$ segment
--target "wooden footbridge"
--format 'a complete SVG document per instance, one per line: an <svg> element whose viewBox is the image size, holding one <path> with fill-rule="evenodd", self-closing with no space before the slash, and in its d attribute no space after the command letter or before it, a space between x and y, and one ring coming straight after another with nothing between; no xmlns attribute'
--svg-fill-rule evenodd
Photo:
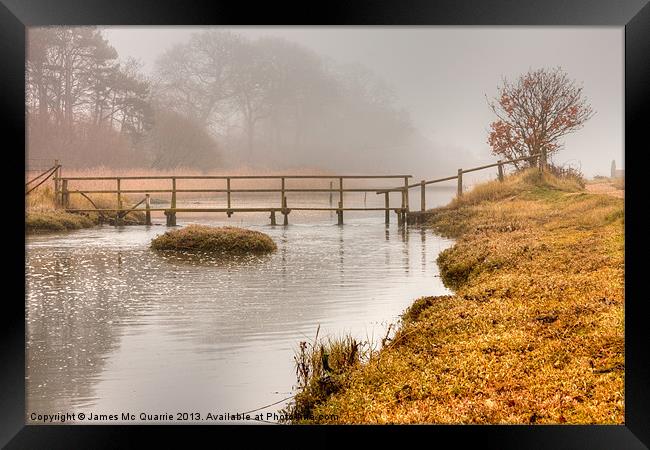
<svg viewBox="0 0 650 450"><path fill-rule="evenodd" d="M61 165L56 161L52 167L26 183L26 195L48 179L54 176L55 198L58 206L69 212L94 212L104 216L114 215L116 225L122 223L126 215L136 211L144 211L146 224L151 225L151 212L163 212L166 217L166 226L175 226L177 213L224 213L229 217L236 213L252 213L268 212L272 226L277 224L277 214L283 215L283 225L288 225L288 217L291 211L327 211L336 212L338 225L343 225L344 211L385 211L385 224L390 223L390 211L396 213L398 225L406 224L409 211L409 189L420 188L420 211L426 211L426 185L457 179L457 197L463 195L463 174L496 167L499 181L504 181L504 165L539 158L539 169L543 170L546 158L543 154L509 160L467 169L459 169L455 175L431 180L423 180L417 183L409 183L412 175L269 175L213 176L205 175L97 177L61 177ZM207 194L225 194L225 205L218 207L196 207L178 206L177 199L178 194ZM287 199L287 193L329 193L329 206L289 206ZM364 193L373 192L384 197L384 207L351 206L344 205L344 193L350 192ZM234 204L232 197L234 193L273 193L278 195L277 199L267 206L255 207ZM391 187L349 187L351 182L360 180L389 180L394 185L398 179L401 184ZM291 187L289 183L298 180L329 180L329 188ZM92 198L92 194L115 195L115 207L107 208L98 207ZM168 186L164 188L125 188L123 183L155 180ZM184 187L182 183L191 180L218 181L223 185L219 188L204 188ZM170 194L169 207L152 207L151 194ZM70 199L73 194L84 197L93 208L72 208ZM265 188L237 187L244 179L249 184L263 181L277 183L277 187ZM83 187L84 182L100 182L113 184L115 189L96 189ZM132 196L136 194L144 194L143 198L133 206L125 204L125 196ZM402 201L397 205L390 205L390 192L400 192ZM332 197L338 193L338 204L334 205ZM39 180L38 184L29 186Z"/></svg>
<svg viewBox="0 0 650 450"><path fill-rule="evenodd" d="M408 201L408 188L410 175L288 175L256 176L246 175L237 176L136 176L114 177L55 177L55 195L64 209L69 212L91 212L114 213L118 222L127 214L134 211L145 211L147 224L151 224L151 213L157 211L165 212L167 226L175 226L177 213L224 213L229 217L236 213L269 212L272 226L277 224L277 214L283 215L283 225L288 225L288 216L293 211L332 211L337 213L339 224L343 224L343 214L347 211L385 211L386 222L389 222L390 210L397 214L399 224L405 221L409 208ZM344 193L355 192L375 192L382 188L374 187L346 187L346 181L371 180L403 180L403 186L384 189L386 198L384 207L354 207L344 205ZM226 193L223 207L196 207L178 206L177 198L179 194ZM70 207L70 195L82 195L91 202L91 194L110 194L116 196L116 208L86 208L82 209ZM239 206L234 204L232 196L237 193L274 193L278 194L277 203L262 207ZM287 193L330 193L330 206L289 206L287 198ZM147 188L127 189L122 188L124 182L134 180L156 180L164 182L170 186L165 189L151 189ZM71 182L78 182L93 181L113 182L116 188L98 190L82 189L70 189ZM182 187L183 182L189 180L218 180L225 185L220 188L202 188ZM289 182L297 180L331 180L328 188L289 187ZM235 185L243 180L254 181L275 181L279 186L272 188L242 188ZM170 194L169 207L152 207L150 194ZM124 207L124 195L145 194L144 198L133 207ZM389 204L389 192L402 192L401 204L393 206ZM332 194L338 194L338 203L335 207L332 202Z"/></svg>

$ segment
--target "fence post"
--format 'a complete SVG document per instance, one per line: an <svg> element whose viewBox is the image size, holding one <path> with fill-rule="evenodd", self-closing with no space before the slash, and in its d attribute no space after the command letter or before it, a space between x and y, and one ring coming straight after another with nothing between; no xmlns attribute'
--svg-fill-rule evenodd
<svg viewBox="0 0 650 450"><path fill-rule="evenodd" d="M60 206L60 200L59 196L60 190L60 172L59 163L58 159L55 159L54 162L55 169L54 180L55 192L54 196L55 202L55 206Z"/></svg>
<svg viewBox="0 0 650 450"><path fill-rule="evenodd" d="M463 172L462 169L458 169L457 182L457 196L458 198L462 197L463 191L463 185L462 176Z"/></svg>
<svg viewBox="0 0 650 450"><path fill-rule="evenodd" d="M498 165L498 180L501 182L505 181L504 180L504 176L502 162L503 161L499 160L497 161Z"/></svg>
<svg viewBox="0 0 650 450"><path fill-rule="evenodd" d="M329 183L329 190L330 188L329 197L329 204L330 208L332 207L333 203L333 191L332 193L333 187L333 183L331 180Z"/></svg>
<svg viewBox="0 0 650 450"><path fill-rule="evenodd" d="M232 216L232 212L230 211L231 207L231 180L228 176L227 181L227 207L228 211L227 212L227 216L230 217Z"/></svg>
<svg viewBox="0 0 650 450"><path fill-rule="evenodd" d="M343 191L343 179L341 176L339 179L339 195L338 216L338 225L343 225L343 196L344 198Z"/></svg>
<svg viewBox="0 0 650 450"><path fill-rule="evenodd" d="M176 178L172 176L172 195L171 199L170 210L166 213L167 217L166 224L168 226L176 226L176 210L175 212L176 206Z"/></svg>
<svg viewBox="0 0 650 450"><path fill-rule="evenodd" d="M121 187L121 180L118 176L116 179L117 185L117 209L115 225L118 226L118 225L122 225L122 221L121 212L122 208Z"/></svg>
<svg viewBox="0 0 650 450"><path fill-rule="evenodd" d="M68 183L68 179L63 179L62 186L62 192L61 196L62 200L62 205L64 209L68 209L69 205Z"/></svg>
<svg viewBox="0 0 650 450"><path fill-rule="evenodd" d="M425 189L426 190L425 180L421 180L421 210L423 213L426 209Z"/></svg>
<svg viewBox="0 0 650 450"><path fill-rule="evenodd" d="M288 224L288 216L287 205L287 201L286 197L283 197L282 206L283 210L282 212L284 216L284 220L283 223L286 227Z"/></svg>
<svg viewBox="0 0 650 450"><path fill-rule="evenodd" d="M150 198L150 194L147 193L145 199L145 205L146 209L145 218L145 225L151 225L151 218L150 205L151 207Z"/></svg>
<svg viewBox="0 0 650 450"><path fill-rule="evenodd" d="M389 196L390 192L388 191L386 192L385 193L385 223L387 226L390 222L390 218L389 201Z"/></svg>
<svg viewBox="0 0 650 450"><path fill-rule="evenodd" d="M408 177L404 177L404 182L405 202L405 212L408 213L409 209L409 188Z"/></svg>

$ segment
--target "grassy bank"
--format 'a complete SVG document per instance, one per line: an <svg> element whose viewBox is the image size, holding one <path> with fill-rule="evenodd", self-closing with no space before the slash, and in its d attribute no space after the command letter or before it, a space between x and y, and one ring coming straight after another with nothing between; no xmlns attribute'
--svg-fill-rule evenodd
<svg viewBox="0 0 650 450"><path fill-rule="evenodd" d="M256 254L272 252L277 249L275 242L266 234L256 231L233 227L213 227L201 225L189 225L183 228L166 232L152 240L151 246L154 250L167 251L196 252L208 253L247 254L251 253Z"/></svg>
<svg viewBox="0 0 650 450"><path fill-rule="evenodd" d="M56 208L54 191L51 185L46 184L30 193L26 198L25 224L26 232L30 234L72 230L91 227L101 223L114 224L115 217L92 212L86 213L71 213ZM97 208L115 208L117 203L116 197L106 194L94 194L90 196ZM73 194L70 198L70 209L88 209L96 207L83 197ZM138 224L144 224L145 217L141 210L127 214L123 219L123 224L127 225ZM123 205L126 209L133 203L127 198Z"/></svg>
<svg viewBox="0 0 650 450"><path fill-rule="evenodd" d="M419 298L404 314L394 338L363 363L350 364L336 375L335 389L319 392L319 377L313 377L297 397L294 412L313 414L315 422L363 423L624 423L624 216L623 199L586 193L575 180L538 175L535 170L508 177L504 183L492 182L479 186L448 206L427 212L426 223L440 234L458 239L453 247L441 253L438 260L444 282L456 292L451 296Z"/></svg>

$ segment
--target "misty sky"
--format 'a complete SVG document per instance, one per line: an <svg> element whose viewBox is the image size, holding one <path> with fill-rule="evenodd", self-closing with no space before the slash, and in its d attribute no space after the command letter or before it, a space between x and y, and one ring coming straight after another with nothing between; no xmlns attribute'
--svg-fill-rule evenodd
<svg viewBox="0 0 650 450"><path fill-rule="evenodd" d="M566 147L554 160L578 167L589 177L598 174L609 175L610 161L615 158L618 167L623 167L624 31L621 27L311 27L219 27L237 32L248 37L274 36L297 42L338 63L359 63L373 71L393 88L400 106L407 110L420 133L432 141L431 152L446 152L445 159L453 159L453 154L464 155L459 164L467 164L467 153L478 163L495 160L486 141L488 127L494 116L486 103L485 95L494 96L502 76L513 79L529 69L560 66L574 79L583 84L585 96L589 99L596 113L583 129L565 138ZM172 45L188 40L191 33L204 29L200 27L109 27L104 34L122 58L134 57L144 64L143 71L150 73L159 54ZM446 175L432 168L430 176Z"/></svg>

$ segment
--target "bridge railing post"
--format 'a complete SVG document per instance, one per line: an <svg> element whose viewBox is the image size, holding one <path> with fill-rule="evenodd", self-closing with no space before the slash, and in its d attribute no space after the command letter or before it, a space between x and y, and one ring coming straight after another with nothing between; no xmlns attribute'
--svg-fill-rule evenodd
<svg viewBox="0 0 650 450"><path fill-rule="evenodd" d="M409 209L409 186L408 177L404 177L404 183L405 203L405 212L408 213Z"/></svg>
<svg viewBox="0 0 650 450"><path fill-rule="evenodd" d="M501 182L505 181L504 180L504 175L502 161L500 160L497 161L498 165L498 180Z"/></svg>
<svg viewBox="0 0 650 450"><path fill-rule="evenodd" d="M54 162L55 169L54 180L55 193L54 196L55 202L55 206L58 207L61 205L60 198L60 170L59 163L58 159L55 159Z"/></svg>
<svg viewBox="0 0 650 450"><path fill-rule="evenodd" d="M145 197L145 206L146 210L145 217L145 225L151 226L149 225L153 224L151 222L151 214L150 209L151 205L150 198L150 194L147 193Z"/></svg>
<svg viewBox="0 0 650 450"><path fill-rule="evenodd" d="M389 196L390 192L386 190L385 195L385 223L387 226L390 222L390 216L389 201L390 203Z"/></svg>
<svg viewBox="0 0 650 450"><path fill-rule="evenodd" d="M123 223L121 214L122 212L122 207L121 186L121 180L118 176L116 179L117 187L117 209L115 225L117 226L122 224Z"/></svg>
<svg viewBox="0 0 650 450"><path fill-rule="evenodd" d="M230 211L231 207L231 180L229 177L226 179L227 189L227 207L228 211L227 212L227 216L230 217L232 216L232 212Z"/></svg>
<svg viewBox="0 0 650 450"><path fill-rule="evenodd" d="M463 193L463 181L462 179L463 171L460 167L458 170L457 179L457 196L458 198L462 197Z"/></svg>
<svg viewBox="0 0 650 450"><path fill-rule="evenodd" d="M343 201L344 197L343 190L343 179L341 176L339 179L339 202L337 214L338 214L338 225L343 225Z"/></svg>
<svg viewBox="0 0 650 450"><path fill-rule="evenodd" d="M333 203L333 183L331 180L329 183L329 190L330 188L329 197L329 204L330 208L332 207Z"/></svg>
<svg viewBox="0 0 650 450"><path fill-rule="evenodd" d="M288 225L288 215L287 200L286 195L284 198L283 196L282 207L282 212L284 216L283 225Z"/></svg>
<svg viewBox="0 0 650 450"><path fill-rule="evenodd" d="M421 210L423 213L426 209L426 200L425 195L426 187L425 180L421 180Z"/></svg>
<svg viewBox="0 0 650 450"><path fill-rule="evenodd" d="M167 218L166 223L167 226L176 226L176 178L172 176L172 193L170 205L170 210L166 214Z"/></svg>
<svg viewBox="0 0 650 450"><path fill-rule="evenodd" d="M68 181L67 179L63 179L62 184L61 203L64 209L68 209L69 207L69 198L68 185Z"/></svg>

